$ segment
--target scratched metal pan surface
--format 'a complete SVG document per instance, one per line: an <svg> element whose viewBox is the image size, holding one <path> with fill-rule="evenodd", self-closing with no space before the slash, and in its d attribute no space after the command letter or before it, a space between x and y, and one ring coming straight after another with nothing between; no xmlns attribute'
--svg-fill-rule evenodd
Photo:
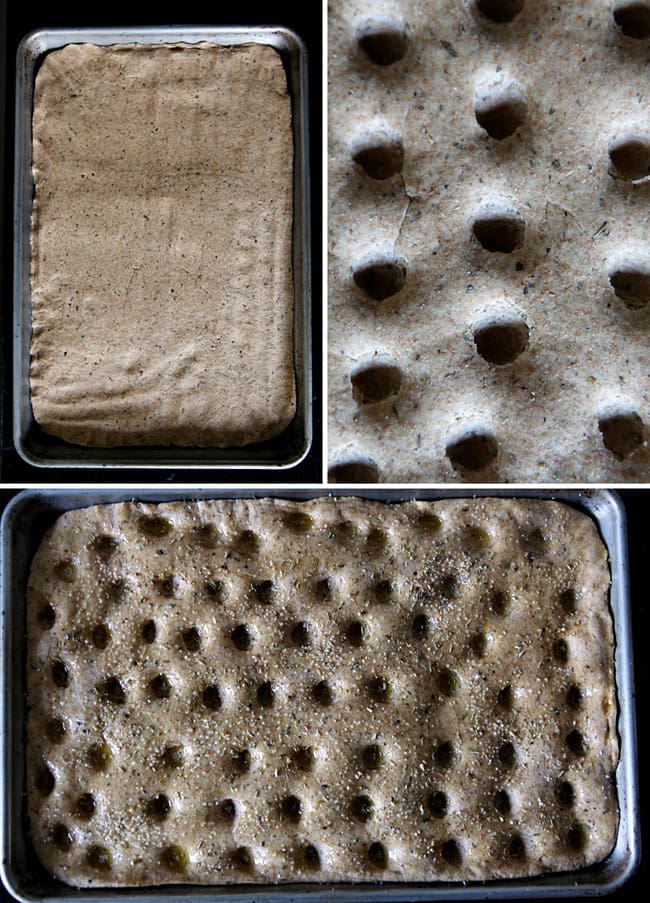
<svg viewBox="0 0 650 903"><path fill-rule="evenodd" d="M311 305L311 270L309 212L307 73L306 50L297 35L284 28L258 28L158 27L154 28L38 30L23 38L17 52L14 196L14 352L13 380L14 444L21 457L30 464L45 468L74 467L138 468L149 467L285 469L302 462L312 444L311 382L312 378ZM293 421L281 435L269 441L239 448L140 447L92 448L74 445L45 433L36 422L31 405L29 378L31 326L30 256L31 211L34 188L32 172L32 112L35 75L42 58L51 50L73 43L113 44L118 43L156 44L177 42L196 43L202 41L225 45L259 43L274 46L282 56L291 100L294 149L292 261L294 296L294 364L298 407Z"/></svg>
<svg viewBox="0 0 650 903"><path fill-rule="evenodd" d="M503 491L339 489L332 493L325 490L164 490L80 489L27 490L16 496L6 509L0 534L1 576L0 637L5 652L1 681L0 735L5 736L0 803L0 851L4 886L18 900L72 900L82 903L127 899L155 903L198 899L218 903L263 903L319 903L326 900L332 903L421 903L425 901L536 898L603 895L620 887L635 870L640 856L636 739L626 531L624 509L617 494L604 490L576 491ZM609 554L611 570L610 600L615 632L615 672L617 693L620 758L615 777L620 816L616 844L607 859L597 865L569 873L551 873L532 879L461 883L358 883L289 884L277 886L187 886L75 890L50 876L38 862L31 843L26 808L24 729L26 710L26 679L25 594L30 562L43 535L59 514L69 509L133 499L156 502L182 499L274 497L306 499L325 495L355 495L390 503L414 498L425 499L481 496L543 498L565 502L588 514L596 523Z"/></svg>

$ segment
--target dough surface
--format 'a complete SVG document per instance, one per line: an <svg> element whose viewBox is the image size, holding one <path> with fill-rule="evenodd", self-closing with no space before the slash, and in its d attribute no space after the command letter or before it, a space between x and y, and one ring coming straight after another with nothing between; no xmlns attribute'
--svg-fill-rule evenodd
<svg viewBox="0 0 650 903"><path fill-rule="evenodd" d="M32 321L31 400L35 418L46 432L76 444L91 446L160 445L233 447L269 439L279 434L294 417L292 242L293 150L290 101L281 57L272 47L254 44L225 47L203 43L196 45L70 45L47 54L37 74L33 112Z"/></svg>
<svg viewBox="0 0 650 903"><path fill-rule="evenodd" d="M555 502L487 499L387 504L352 498L323 498L303 503L269 499L108 505L65 513L47 533L32 563L28 604L28 796L34 846L49 872L75 886L308 881L453 881L523 876L580 868L603 859L614 845L618 814L613 776L618 759L612 622L608 604L609 572L606 551L589 517Z"/></svg>
<svg viewBox="0 0 650 903"><path fill-rule="evenodd" d="M650 354L648 348L650 302L650 54L648 38L630 37L616 24L622 7L643 7L650 22L650 5L598 0L461 0L423 3L419 0L331 0L329 11L329 451L333 477L340 482L644 482L650 480ZM477 456L459 442L475 437L484 445Z"/></svg>

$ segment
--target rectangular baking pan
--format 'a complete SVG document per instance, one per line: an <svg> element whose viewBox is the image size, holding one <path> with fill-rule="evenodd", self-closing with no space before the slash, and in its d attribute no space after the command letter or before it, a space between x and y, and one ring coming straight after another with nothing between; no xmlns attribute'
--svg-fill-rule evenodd
<svg viewBox="0 0 650 903"><path fill-rule="evenodd" d="M141 901L188 901L196 898L208 901L265 901L303 903L328 899L336 903L463 900L600 895L616 890L632 873L638 864L640 844L632 654L626 532L623 506L617 494L604 490L572 491L363 490L187 490L58 489L25 491L13 499L5 511L0 534L1 591L0 632L4 648L4 668L0 678L3 704L0 731L5 736L3 782L0 791L0 848L4 886L19 900L64 899L82 903L129 898ZM37 860L30 840L25 798L24 729L26 712L25 635L25 595L30 562L44 533L61 512L74 508L133 499L151 502L201 498L278 497L300 500L326 495L351 495L389 502L413 499L486 496L555 499L572 505L589 515L596 523L609 554L612 581L610 599L616 641L615 660L620 758L615 778L620 814L616 845L605 861L595 866L568 873L552 873L533 879L518 879L465 883L342 883L230 886L180 885L176 887L74 890L48 875Z"/></svg>
<svg viewBox="0 0 650 903"><path fill-rule="evenodd" d="M311 283L309 208L307 79L306 50L297 35L284 28L258 28L158 27L154 28L47 30L34 31L21 41L17 54L14 195L14 330L13 405L15 449L27 463L41 467L82 467L131 468L150 467L286 469L302 462L312 443L311 384L312 380ZM291 100L294 143L293 218L294 358L297 398L296 415L287 429L278 437L263 443L231 449L174 447L89 448L72 444L45 433L35 421L31 405L29 379L31 324L30 260L31 211L34 188L31 163L33 90L36 72L43 55L52 50L71 43L113 44L118 43L154 44L179 42L194 43L203 41L219 44L261 43L276 47L283 60Z"/></svg>

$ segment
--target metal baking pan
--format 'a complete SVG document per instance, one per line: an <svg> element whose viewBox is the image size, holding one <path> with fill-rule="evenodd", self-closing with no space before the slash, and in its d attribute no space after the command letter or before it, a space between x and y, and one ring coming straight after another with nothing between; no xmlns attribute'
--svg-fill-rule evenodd
<svg viewBox="0 0 650 903"><path fill-rule="evenodd" d="M0 802L0 846L3 884L19 900L62 899L93 903L100 900L135 899L142 901L227 900L304 903L328 899L340 903L367 901L426 901L556 897L606 894L621 886L638 865L640 845L632 653L626 531L623 506L617 494L602 490L581 491L451 490L265 490L150 490L136 492L137 499L147 501L227 497L275 497L306 499L324 495L353 495L390 502L412 499L485 496L555 499L573 505L590 516L596 523L608 550L612 577L610 597L616 641L615 660L620 758L615 778L620 814L616 845L605 861L595 866L567 873L552 873L532 879L516 879L466 883L291 884L276 886L216 886L181 885L174 887L74 890L48 875L37 860L31 844L25 799L24 732L26 708L25 639L25 594L30 561L46 529L61 512L74 508L133 499L133 490L111 489L27 490L10 501L2 521L0 540L2 583L0 631L4 649L4 667L0 677L3 707L0 716L0 732L5 737Z"/></svg>
<svg viewBox="0 0 650 903"><path fill-rule="evenodd" d="M154 28L50 30L33 31L21 41L17 54L14 197L14 355L13 380L14 444L26 463L41 467L152 467L285 469L301 462L312 444L311 384L312 380L310 229L309 222L308 130L306 50L295 33L283 28L260 28L158 27ZM169 42L196 43L202 41L220 44L260 43L274 46L282 56L291 100L294 141L293 218L294 357L297 397L296 416L283 434L266 442L239 448L140 447L92 448L74 445L45 433L36 422L31 408L29 379L31 324L30 257L31 210L34 188L31 164L32 133L31 126L35 73L45 53L71 43L113 44L118 43L159 44Z"/></svg>

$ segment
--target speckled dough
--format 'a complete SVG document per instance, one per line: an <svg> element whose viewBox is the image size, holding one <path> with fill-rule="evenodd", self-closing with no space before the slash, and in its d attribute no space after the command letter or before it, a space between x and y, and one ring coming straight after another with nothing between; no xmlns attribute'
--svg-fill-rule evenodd
<svg viewBox="0 0 650 903"><path fill-rule="evenodd" d="M393 504L323 497L313 501L250 500L104 506L68 512L47 532L31 567L27 620L29 701L27 782L33 841L46 868L67 883L80 886L197 883L472 879L530 875L577 868L602 860L614 845L618 813L613 775L618 759L612 625L608 604L609 573L606 551L590 518L560 503L492 499Z"/></svg>
<svg viewBox="0 0 650 903"><path fill-rule="evenodd" d="M330 204L329 449L333 480L344 482L650 481L650 351L650 193L650 1L621 0L454 0L329 0L329 196ZM359 372L373 388L369 395L358 390Z"/></svg>
<svg viewBox="0 0 650 903"><path fill-rule="evenodd" d="M228 447L266 440L280 433L294 417L292 242L292 135L290 102L281 58L273 47L253 44L225 47L204 43L197 45L70 45L47 54L36 77L33 119L32 316L31 402L36 420L45 431L73 443L92 446L159 445Z"/></svg>

